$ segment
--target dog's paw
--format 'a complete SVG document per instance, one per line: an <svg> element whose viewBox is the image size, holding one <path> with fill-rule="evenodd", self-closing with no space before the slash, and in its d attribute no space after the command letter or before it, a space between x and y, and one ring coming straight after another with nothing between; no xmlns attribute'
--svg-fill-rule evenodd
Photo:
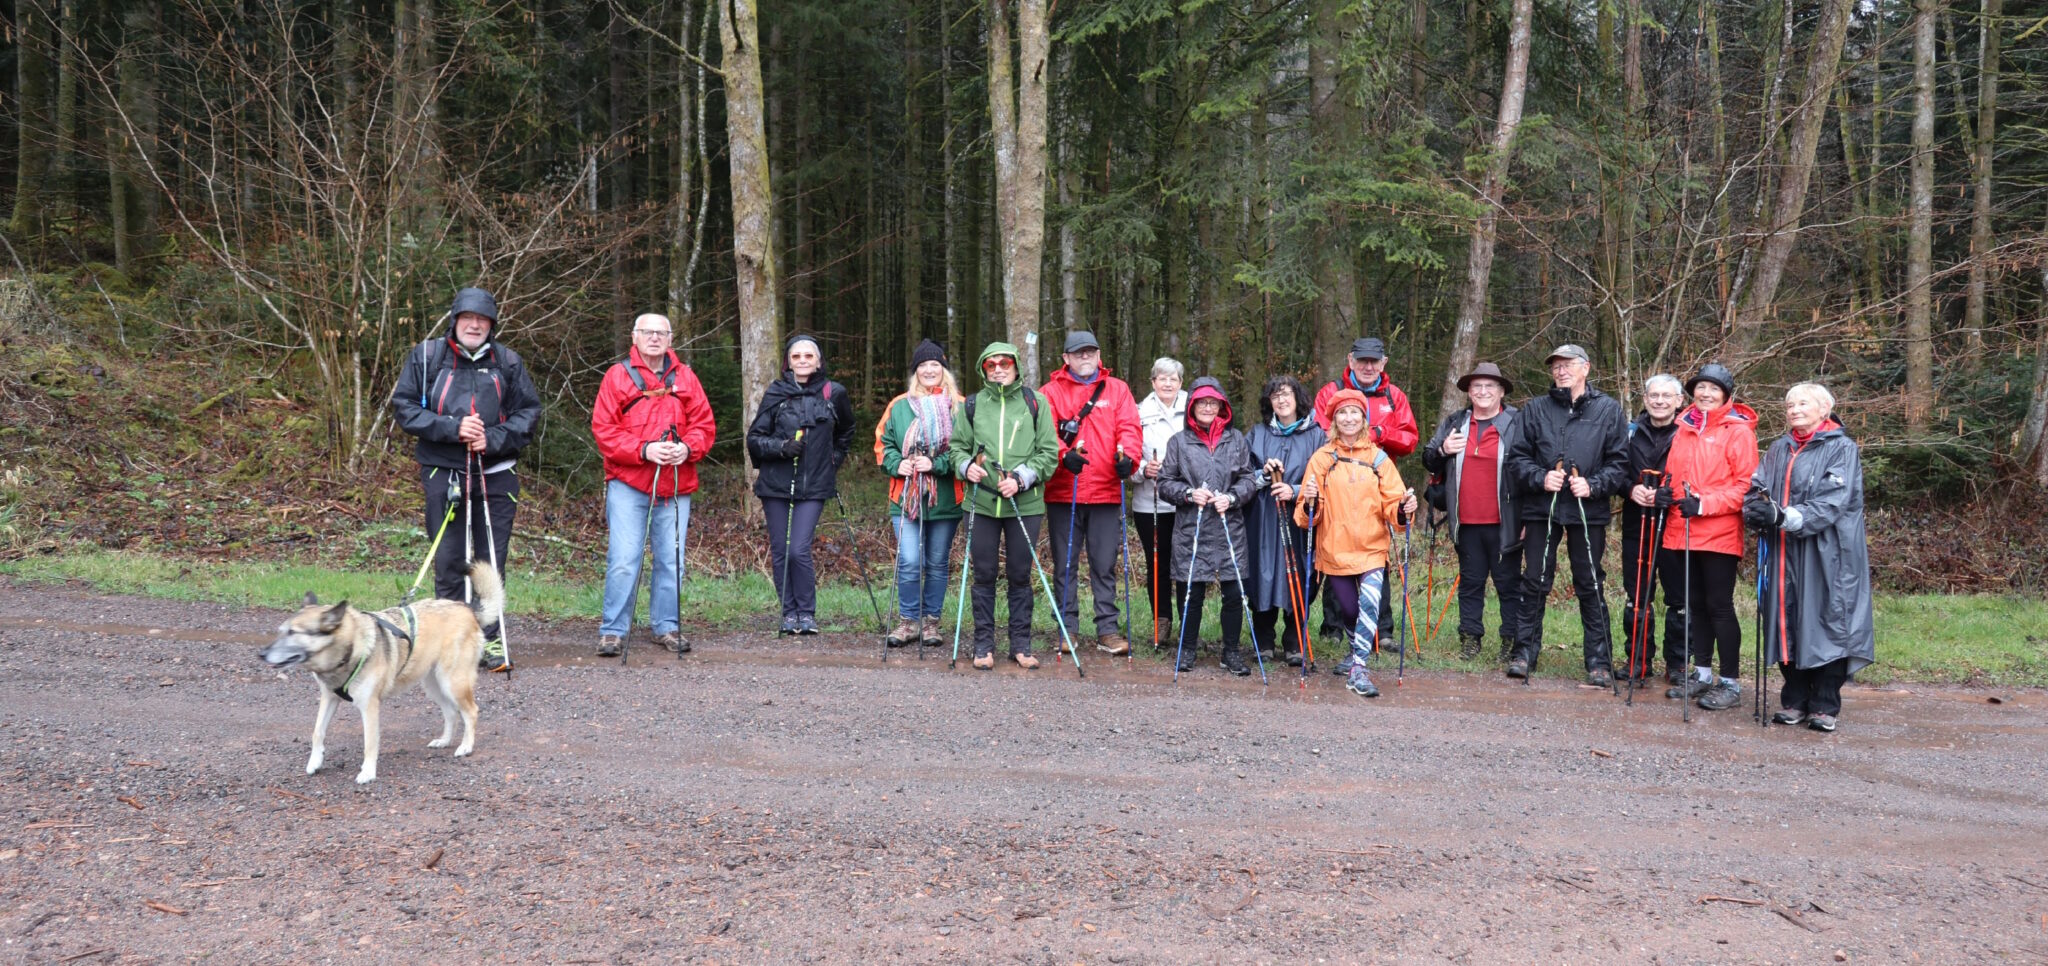
<svg viewBox="0 0 2048 966"><path fill-rule="evenodd" d="M305 770L307 775L315 775L323 765L323 754L316 750L309 758Z"/></svg>
<svg viewBox="0 0 2048 966"><path fill-rule="evenodd" d="M372 768L363 768L358 774L355 780L358 785L367 784L375 780L376 776L376 771Z"/></svg>
<svg viewBox="0 0 2048 966"><path fill-rule="evenodd" d="M427 747L431 749L437 749L447 747L450 743L450 739L446 738L437 738L429 742Z"/></svg>
<svg viewBox="0 0 2048 966"><path fill-rule="evenodd" d="M466 757L472 754L473 749L473 745L469 743L465 743L457 748L454 754L455 757Z"/></svg>

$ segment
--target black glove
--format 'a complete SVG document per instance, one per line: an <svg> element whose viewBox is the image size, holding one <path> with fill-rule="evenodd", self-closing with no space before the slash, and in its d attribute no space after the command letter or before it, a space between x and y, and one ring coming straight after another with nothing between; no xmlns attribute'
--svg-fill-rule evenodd
<svg viewBox="0 0 2048 966"><path fill-rule="evenodd" d="M1754 491L1746 496L1742 511L1742 519L1752 527L1758 529L1768 529L1780 527L1784 519L1783 510L1766 494Z"/></svg>
<svg viewBox="0 0 2048 966"><path fill-rule="evenodd" d="M1137 462L1127 455L1119 451L1115 459L1115 468L1117 476L1121 479L1129 477L1136 471Z"/></svg>
<svg viewBox="0 0 2048 966"><path fill-rule="evenodd" d="M1697 517L1701 515L1701 502L1698 496L1687 496L1676 501L1675 505L1679 508L1682 517Z"/></svg>
<svg viewBox="0 0 2048 966"><path fill-rule="evenodd" d="M1071 448L1060 458L1060 465L1071 474L1078 476L1089 463L1078 448Z"/></svg>
<svg viewBox="0 0 2048 966"><path fill-rule="evenodd" d="M781 441L779 455L785 459L796 459L803 454L805 447L804 440L797 438Z"/></svg>
<svg viewBox="0 0 2048 966"><path fill-rule="evenodd" d="M1404 506L1397 508L1397 524L1403 527L1407 526L1409 522L1409 516L1408 512Z"/></svg>
<svg viewBox="0 0 2048 966"><path fill-rule="evenodd" d="M1667 510L1674 504L1674 497L1672 489L1667 486L1656 487L1654 505L1657 510Z"/></svg>

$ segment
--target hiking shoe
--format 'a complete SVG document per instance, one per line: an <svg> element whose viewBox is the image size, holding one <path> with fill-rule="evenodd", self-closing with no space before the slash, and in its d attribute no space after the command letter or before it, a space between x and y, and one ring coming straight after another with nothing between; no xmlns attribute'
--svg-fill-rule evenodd
<svg viewBox="0 0 2048 966"><path fill-rule="evenodd" d="M1380 692L1372 680L1366 668L1362 665L1357 665L1350 673L1347 680L1347 688L1354 693L1362 697L1373 698L1380 696Z"/></svg>
<svg viewBox="0 0 2048 966"><path fill-rule="evenodd" d="M480 669L493 672L508 671L511 666L506 654L503 638L496 638L485 642L480 649L478 665Z"/></svg>
<svg viewBox="0 0 2048 966"><path fill-rule="evenodd" d="M813 636L821 633L814 617L810 616L804 616L796 619L794 633L806 636Z"/></svg>
<svg viewBox="0 0 2048 966"><path fill-rule="evenodd" d="M1742 685L1729 681L1718 681L1704 694L1700 695L1699 706L1710 711L1725 711L1742 703Z"/></svg>
<svg viewBox="0 0 2048 966"><path fill-rule="evenodd" d="M1348 676L1354 663L1354 656L1348 655L1342 658L1332 670L1333 674L1339 676Z"/></svg>
<svg viewBox="0 0 2048 966"><path fill-rule="evenodd" d="M618 635L608 635L601 635L595 654L600 657L618 657L622 651L622 638Z"/></svg>
<svg viewBox="0 0 2048 966"><path fill-rule="evenodd" d="M1220 658L1220 666L1227 671L1237 676L1247 676L1252 672L1243 660L1242 655L1237 649L1231 648L1223 651Z"/></svg>
<svg viewBox="0 0 2048 966"><path fill-rule="evenodd" d="M921 637L922 645L926 647L938 647L944 645L944 640L940 620L936 617L928 616L923 619L921 629Z"/></svg>
<svg viewBox="0 0 2048 966"><path fill-rule="evenodd" d="M794 635L798 633L798 619L792 616L787 616L782 619L778 632L779 635Z"/></svg>
<svg viewBox="0 0 2048 966"><path fill-rule="evenodd" d="M885 639L886 646L890 648L900 648L906 646L919 639L920 633L919 626L907 619L899 621L895 628L888 633Z"/></svg>
<svg viewBox="0 0 2048 966"><path fill-rule="evenodd" d="M1595 669L1587 675L1585 682L1588 686L1605 689L1613 687L1614 680L1610 671L1606 669Z"/></svg>
<svg viewBox="0 0 2048 966"><path fill-rule="evenodd" d="M1701 695L1716 686L1717 682L1711 681L1702 681L1695 678L1666 690L1666 698L1690 699Z"/></svg>
<svg viewBox="0 0 2048 966"><path fill-rule="evenodd" d="M1791 709L1781 709L1773 715L1771 720L1774 724L1794 726L1808 722L1808 715L1803 711Z"/></svg>
<svg viewBox="0 0 2048 966"><path fill-rule="evenodd" d="M1510 638L1503 636L1500 642L1500 649L1498 661L1502 663L1508 662L1511 658L1513 650L1513 643Z"/></svg>
<svg viewBox="0 0 2048 966"><path fill-rule="evenodd" d="M1461 633L1459 637L1460 642L1459 659L1469 661L1478 659L1484 642L1481 636L1475 634L1471 635Z"/></svg>
<svg viewBox="0 0 2048 966"><path fill-rule="evenodd" d="M995 662L993 653L977 655L972 662L974 668L981 670L989 670L993 669Z"/></svg>
<svg viewBox="0 0 2048 966"><path fill-rule="evenodd" d="M1021 667L1027 670L1037 669L1040 665L1039 660L1029 653L1017 653L1012 655L1013 660Z"/></svg>
<svg viewBox="0 0 2048 966"><path fill-rule="evenodd" d="M1837 729L1837 718L1833 715L1816 713L1811 715L1808 719L1807 724L1810 729L1826 733L1834 733Z"/></svg>
<svg viewBox="0 0 2048 966"><path fill-rule="evenodd" d="M1129 641L1119 633L1112 632L1098 637L1097 645L1098 649L1112 656L1124 656L1129 654L1131 649Z"/></svg>
<svg viewBox="0 0 2048 966"><path fill-rule="evenodd" d="M1528 663L1525 659L1516 658L1508 663L1505 673L1508 678L1521 679L1527 679L1532 671Z"/></svg>
<svg viewBox="0 0 2048 966"><path fill-rule="evenodd" d="M662 650L680 654L690 651L690 645L676 632L666 632L653 636L653 643Z"/></svg>
<svg viewBox="0 0 2048 966"><path fill-rule="evenodd" d="M1193 649L1183 651L1180 655L1176 665L1176 671L1180 673L1190 673L1195 669L1196 657Z"/></svg>
<svg viewBox="0 0 2048 966"><path fill-rule="evenodd" d="M1289 667L1301 667L1304 663L1304 659L1302 655L1299 651L1290 651L1285 658Z"/></svg>

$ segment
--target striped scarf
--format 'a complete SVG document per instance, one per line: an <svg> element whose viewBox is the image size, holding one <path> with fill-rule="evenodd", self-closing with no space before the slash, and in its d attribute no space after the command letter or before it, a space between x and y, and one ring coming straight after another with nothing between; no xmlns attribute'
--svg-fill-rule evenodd
<svg viewBox="0 0 2048 966"><path fill-rule="evenodd" d="M947 448L953 433L951 400L943 393L907 396L906 401L912 408L912 420L904 435L903 452L915 455L934 456ZM936 503L937 481L932 473L914 472L906 482L904 510L907 518L914 521L922 517L923 509Z"/></svg>

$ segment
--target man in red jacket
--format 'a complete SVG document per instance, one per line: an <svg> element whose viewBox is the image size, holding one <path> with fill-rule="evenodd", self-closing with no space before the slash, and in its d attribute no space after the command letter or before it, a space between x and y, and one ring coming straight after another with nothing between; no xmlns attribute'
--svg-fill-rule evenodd
<svg viewBox="0 0 2048 966"><path fill-rule="evenodd" d="M1356 390L1365 396L1367 430L1374 442L1390 456L1399 459L1414 453L1420 441L1419 427L1406 393L1392 382L1385 370L1388 359L1384 341L1378 338L1362 337L1354 341L1349 354L1347 370L1336 380L1325 385L1318 391L1313 407L1314 417L1327 434L1330 430L1331 419L1330 400L1342 389ZM1323 622L1318 635L1330 639L1346 632L1334 618L1330 598L1325 597ZM1394 607L1383 607L1380 611L1381 640L1389 640L1393 631ZM1347 673L1340 665L1334 673Z"/></svg>
<svg viewBox="0 0 2048 966"><path fill-rule="evenodd" d="M1086 547L1098 648L1112 655L1127 654L1130 643L1118 629L1119 613L1115 592L1115 575L1123 538L1123 482L1138 474L1142 449L1140 426L1135 400L1127 384L1101 366L1101 349L1091 332L1079 331L1068 334L1063 349L1063 365L1039 391L1052 410L1040 418L1054 418L1061 459L1045 490L1050 550L1056 569L1056 597L1071 634L1080 636L1075 576L1080 548Z"/></svg>
<svg viewBox="0 0 2048 966"><path fill-rule="evenodd" d="M604 461L609 539L598 656L617 656L631 626L643 550L650 550L655 565L649 603L655 643L663 649L685 654L691 646L679 633L679 583L691 496L698 488L696 465L716 441L713 413L698 377L672 352L670 319L658 314L643 314L633 322L633 350L606 372L593 408L591 429Z"/></svg>

